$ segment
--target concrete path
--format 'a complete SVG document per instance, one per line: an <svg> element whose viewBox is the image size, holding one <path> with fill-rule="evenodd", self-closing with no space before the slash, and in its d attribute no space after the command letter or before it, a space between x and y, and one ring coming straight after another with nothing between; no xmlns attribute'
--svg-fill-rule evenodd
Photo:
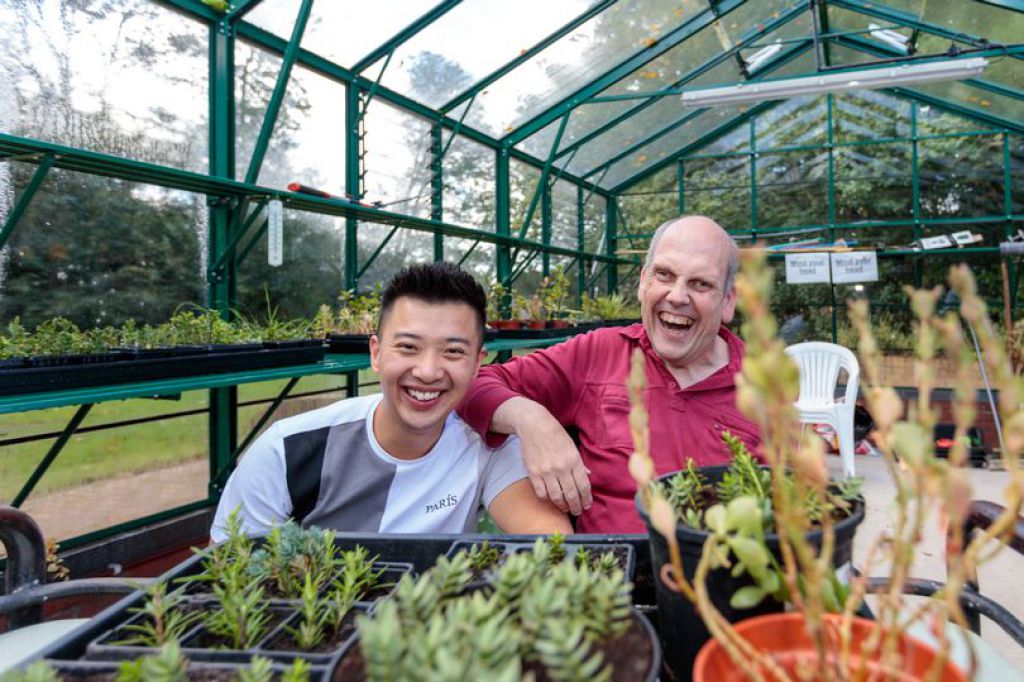
<svg viewBox="0 0 1024 682"><path fill-rule="evenodd" d="M883 459L878 456L856 456L856 474L864 478L867 509L865 520L857 532L854 550L854 562L857 568L873 576L883 576L889 573L881 566L868 569L863 565L872 540L892 527L895 489ZM1020 618L1024 619L1024 585L1020 582L1024 573L1024 556L1005 548L992 560L980 568L979 583L982 593L997 601ZM938 526L935 512L915 559L912 576L944 582L946 575L944 560L944 530ZM1005 472L971 468L968 475L973 489L973 499L1001 502L1009 477ZM996 626L983 621L982 638L989 643L1019 671L1024 672L1024 650ZM841 464L838 456L828 456L828 467L833 476L841 476Z"/></svg>

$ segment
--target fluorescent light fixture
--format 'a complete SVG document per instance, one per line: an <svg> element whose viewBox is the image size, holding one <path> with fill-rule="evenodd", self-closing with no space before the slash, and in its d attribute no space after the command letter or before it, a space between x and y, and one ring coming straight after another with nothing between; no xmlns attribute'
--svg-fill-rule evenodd
<svg viewBox="0 0 1024 682"><path fill-rule="evenodd" d="M989 62L982 56L963 59L920 63L913 63L839 72L830 72L787 79L748 82L725 86L682 92L681 99L684 106L696 107L721 106L791 98L808 95L866 89L874 89L917 84L936 81L963 79L980 75Z"/></svg>
<svg viewBox="0 0 1024 682"><path fill-rule="evenodd" d="M885 29L874 23L869 23L869 32L872 37L906 54L909 41L909 37L905 36L894 30L890 29Z"/></svg>
<svg viewBox="0 0 1024 682"><path fill-rule="evenodd" d="M782 50L781 42L777 41L775 43L764 47L753 54L749 58L745 58L744 61L748 73L755 71L759 68L772 57L777 54Z"/></svg>

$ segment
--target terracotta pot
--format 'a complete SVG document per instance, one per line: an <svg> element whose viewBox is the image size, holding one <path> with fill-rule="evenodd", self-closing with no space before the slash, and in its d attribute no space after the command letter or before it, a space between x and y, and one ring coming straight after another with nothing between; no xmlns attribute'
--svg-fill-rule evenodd
<svg viewBox="0 0 1024 682"><path fill-rule="evenodd" d="M543 320L529 320L525 322L525 326L530 329L546 329L546 322Z"/></svg>
<svg viewBox="0 0 1024 682"><path fill-rule="evenodd" d="M501 330L512 330L521 328L521 322L518 320L492 320L487 323L492 329Z"/></svg>
<svg viewBox="0 0 1024 682"><path fill-rule="evenodd" d="M557 329L566 329L570 327L570 323L566 320L549 320L547 323L548 328Z"/></svg>
<svg viewBox="0 0 1024 682"><path fill-rule="evenodd" d="M735 626L736 631L759 650L767 652L786 672L795 677L797 668L814 664L818 656L805 629L803 614L791 612L765 615L745 620ZM853 618L851 633L851 649L854 653L851 658L849 676L842 679L857 680L885 680L889 682L912 682L921 680L937 656L934 649L912 636L902 634L898 641L901 663L899 670L888 669L881 664L879 651L866 661L856 654L861 644L879 626L873 621L862 618ZM693 670L693 682L739 682L748 678L733 662L717 640L710 640L700 649ZM966 682L966 675L954 664L947 660L938 679L944 682ZM837 615L826 615L826 626L837 632L842 619Z"/></svg>

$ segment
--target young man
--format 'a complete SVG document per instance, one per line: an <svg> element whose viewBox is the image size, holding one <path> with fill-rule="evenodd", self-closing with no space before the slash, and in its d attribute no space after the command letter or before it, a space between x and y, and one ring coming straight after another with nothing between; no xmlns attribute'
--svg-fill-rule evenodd
<svg viewBox="0 0 1024 682"><path fill-rule="evenodd" d="M459 409L459 415L496 445L504 434L517 434L522 440L522 453L537 495L579 516L575 529L585 533L641 533L647 531L634 506L635 485L628 471L628 458L633 449L628 417L630 405L625 383L634 349L644 353L652 456L659 474L681 469L691 457L700 465L727 464L732 458L720 435L729 430L755 452L760 444L759 430L736 408L735 374L740 371L744 350L743 342L724 326L732 320L736 302L734 280L738 265L738 248L725 230L706 216L690 216L669 221L657 229L649 247L638 290L642 324L598 330L482 370ZM572 426L578 432L579 448L563 427Z"/></svg>
<svg viewBox="0 0 1024 682"><path fill-rule="evenodd" d="M453 411L481 366L486 294L469 275L447 263L406 267L395 276L383 294L377 333L370 338L371 365L380 377L382 393L353 398L275 423L254 442L227 483L210 533L213 541L224 540L227 516L238 507L245 531L255 535L268 533L272 526L291 518L303 524L345 531L383 533L458 533L475 531L479 508L485 506L503 531L515 533L572 532L567 517L546 501L539 501L527 479L516 438L492 450Z"/></svg>

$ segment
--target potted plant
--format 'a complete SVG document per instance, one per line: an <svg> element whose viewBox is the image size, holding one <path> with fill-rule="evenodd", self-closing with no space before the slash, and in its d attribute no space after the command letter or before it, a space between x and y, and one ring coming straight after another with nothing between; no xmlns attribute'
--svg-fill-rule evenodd
<svg viewBox="0 0 1024 682"><path fill-rule="evenodd" d="M344 291L339 295L339 308L334 320L333 328L328 331L327 338L330 353L368 353L369 337L375 332L380 309L380 299L381 293L379 287L371 291L363 293Z"/></svg>
<svg viewBox="0 0 1024 682"><path fill-rule="evenodd" d="M563 267L559 266L552 270L549 276L543 279L538 290L538 294L547 317L547 328L564 329L570 327L567 304L569 293L569 281Z"/></svg>
<svg viewBox="0 0 1024 682"><path fill-rule="evenodd" d="M512 319L504 313L508 309L509 299L509 290L500 282L494 279L488 288L487 309L488 327L497 330L506 330L519 329L522 325L518 319Z"/></svg>
<svg viewBox="0 0 1024 682"><path fill-rule="evenodd" d="M678 517L662 488L656 484L647 448L645 415L639 399L643 368L636 367L630 384L635 406L631 419L637 448L629 463L654 532L666 538L671 568L657 567L693 604L713 638L699 655L694 679L798 679L798 674L824 680L863 679L866 674L898 679L925 679L915 664L918 648L905 629L921 619L966 624L957 596L979 562L981 545L1009 528L1019 513L1024 475L1017 461L1024 446L1024 416L1019 407L1024 388L1011 371L966 266L952 269L950 281L962 300L960 312L977 329L991 373L997 380L1009 437L1004 457L1014 482L1008 487L1006 511L986 532L967 544L961 531L971 493L963 469L967 453L960 437L948 462L934 457L931 427L937 417L929 402L933 379L932 362L939 344L958 362L956 416L958 434L964 435L971 419L970 353L955 314L939 319L934 312L940 289L909 292L917 321L915 329L920 398L909 420L902 419L903 405L896 392L879 384L878 349L870 332L865 300L851 304L851 316L858 330L868 405L877 428L875 439L886 458L898 490L892 533L871 543L863 575L851 577L848 587L837 583L831 574L839 529L828 514L819 516L820 540L811 537L815 524L807 509L810 498L820 510L835 502L825 468L820 439L803 437L792 407L798 392L798 372L786 354L767 306L773 274L763 266L763 254L746 257L738 285L747 353L737 384L739 409L761 426L764 455L771 469L771 510L779 530L779 570L774 573L770 549L759 531L762 509L751 496L705 510L703 519L709 530L693 579L685 577L677 535ZM941 596L909 610L901 595L925 521L932 510L942 510L950 525L949 578ZM717 568L749 576L753 584L737 586L729 598L745 603L778 589L792 606L793 614L770 614L768 626L755 618L733 626L715 606L708 578ZM950 640L946 629L937 628L938 643L925 662L929 679L958 680L964 676L949 660ZM875 604L874 620L857 620L868 588L867 574L886 561L891 579ZM771 642L753 639L766 630L777 634L789 626L795 635Z"/></svg>

